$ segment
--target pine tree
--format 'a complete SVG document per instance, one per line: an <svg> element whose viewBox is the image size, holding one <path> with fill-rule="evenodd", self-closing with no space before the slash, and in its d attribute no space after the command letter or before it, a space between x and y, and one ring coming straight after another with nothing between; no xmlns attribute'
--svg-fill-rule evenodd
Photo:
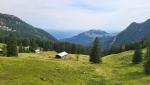
<svg viewBox="0 0 150 85"><path fill-rule="evenodd" d="M10 34L7 41L7 57L14 56L18 56L17 45L17 40L16 36L15 36L11 34Z"/></svg>
<svg viewBox="0 0 150 85"><path fill-rule="evenodd" d="M135 64L137 64L141 62L142 60L142 54L140 46L138 46L135 51L133 57L132 62Z"/></svg>
<svg viewBox="0 0 150 85"><path fill-rule="evenodd" d="M148 43L147 46L146 57L145 55L146 58L145 59L146 61L144 65L144 70L145 74L150 75L150 43Z"/></svg>
<svg viewBox="0 0 150 85"><path fill-rule="evenodd" d="M90 60L89 61L93 63L100 63L101 61L101 52L100 47L99 38L97 36L94 41L93 46L91 50L90 56Z"/></svg>
<svg viewBox="0 0 150 85"><path fill-rule="evenodd" d="M144 65L144 70L145 74L150 75L150 59L148 59L148 60Z"/></svg>
<svg viewBox="0 0 150 85"><path fill-rule="evenodd" d="M147 50L145 56L145 60L149 60L148 59L150 56L150 42L148 40L147 43Z"/></svg>

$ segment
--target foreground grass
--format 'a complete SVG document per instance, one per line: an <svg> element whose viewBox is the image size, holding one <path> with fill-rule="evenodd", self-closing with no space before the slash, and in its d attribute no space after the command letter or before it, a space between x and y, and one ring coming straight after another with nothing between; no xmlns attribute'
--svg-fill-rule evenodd
<svg viewBox="0 0 150 85"><path fill-rule="evenodd" d="M39 54L25 53L19 54L19 57L9 57L11 58L5 57L1 57L0 60L0 85L150 85L150 76L146 76L143 72L143 63L136 65L132 64L131 61L133 53L133 51L127 51L129 52L124 52L119 54L115 54L104 57L103 60L102 64L95 65L88 62L88 56L84 55L80 55L80 60L76 62L76 56L75 54L71 54L65 59L60 59L62 60L56 59L54 57L56 53L57 52L44 52Z"/></svg>

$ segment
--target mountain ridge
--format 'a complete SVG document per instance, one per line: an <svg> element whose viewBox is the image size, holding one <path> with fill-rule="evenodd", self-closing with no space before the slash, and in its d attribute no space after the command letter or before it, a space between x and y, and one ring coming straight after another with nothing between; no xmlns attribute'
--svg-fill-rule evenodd
<svg viewBox="0 0 150 85"><path fill-rule="evenodd" d="M147 19L145 22L139 23L134 22L129 25L126 29L121 32L116 36L114 41L112 45L117 45L115 46L119 45L128 44L137 42L145 39L149 39L150 37L150 19Z"/></svg>
<svg viewBox="0 0 150 85"><path fill-rule="evenodd" d="M125 29L119 33L111 36L112 35L106 32L104 35L106 36L97 36L100 37L101 44L100 44L102 48L109 48L113 46L119 46L127 44L129 44L133 43L138 42L145 39L150 39L150 19L147 19L147 20L141 23L134 22L132 23ZM95 35L92 35L92 33L90 33L91 32L94 30L90 30L89 29L89 33L88 33L86 34L88 31L78 34L80 35L78 35L74 36L74 37L62 40L63 41L68 41L72 43L75 43L85 45L90 45L95 37L93 37ZM95 31L97 31L96 29ZM88 35L89 35L90 35L89 37ZM91 38L90 36L92 36ZM96 36L96 33L95 34Z"/></svg>
<svg viewBox="0 0 150 85"><path fill-rule="evenodd" d="M95 38L96 37L100 37L100 40L101 44L100 44L102 48L108 48L106 47L110 45L109 44L108 41L109 43L112 37L112 36L116 36L114 35L112 35L109 33L102 30L96 30L92 29L87 31L86 31L79 34L70 38L62 39L59 41L64 41L77 44L86 45L91 45L93 41Z"/></svg>
<svg viewBox="0 0 150 85"><path fill-rule="evenodd" d="M41 29L33 26L29 24L17 17L13 15L0 13L0 29L1 37L5 37L9 35L11 33L15 34L18 38L34 38L46 40L52 40L56 41L57 39L52 36L52 35Z"/></svg>

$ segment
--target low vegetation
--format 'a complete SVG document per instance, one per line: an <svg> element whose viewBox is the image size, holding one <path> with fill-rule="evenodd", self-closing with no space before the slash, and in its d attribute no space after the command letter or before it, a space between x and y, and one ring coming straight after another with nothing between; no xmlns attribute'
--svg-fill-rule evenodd
<svg viewBox="0 0 150 85"><path fill-rule="evenodd" d="M50 51L48 52L43 52L39 54L29 53L22 53L17 57L0 57L0 84L5 85L149 85L150 83L150 76L145 75L143 65L145 63L144 61L139 64L132 64L132 58L134 51L129 51L117 54L113 54L108 56L103 57L102 60L103 62L100 64L91 64L90 65L88 56L84 55L78 55L79 56L79 60L77 62L76 56L78 56L76 54L72 54L68 55L65 59L55 59L54 57L56 53L57 52Z"/></svg>

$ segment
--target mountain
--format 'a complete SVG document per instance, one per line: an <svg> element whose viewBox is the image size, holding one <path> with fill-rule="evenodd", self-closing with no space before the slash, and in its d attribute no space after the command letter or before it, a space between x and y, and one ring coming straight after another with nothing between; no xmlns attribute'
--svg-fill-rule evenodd
<svg viewBox="0 0 150 85"><path fill-rule="evenodd" d="M91 43L96 36L100 37L101 43L101 47L105 49L110 47L113 46L120 46L125 44L129 44L133 43L138 42L145 39L150 39L150 19L148 19L148 20L142 23L138 23L134 22L130 24L127 28L118 34L112 35L114 34L110 34L104 31L98 30L92 30L85 32L82 33L78 35L71 38L63 39L63 41L68 41L74 43L86 45L92 44Z"/></svg>
<svg viewBox="0 0 150 85"><path fill-rule="evenodd" d="M150 38L150 19L148 19L148 20L142 23L138 23L134 22L128 26L125 30L120 33L115 37L114 38L112 42L112 45L120 45L132 43L137 42L144 39Z"/></svg>
<svg viewBox="0 0 150 85"><path fill-rule="evenodd" d="M101 44L102 48L106 48L111 40L112 38L111 34L101 30L91 30L84 32L77 35L73 37L64 39L61 39L61 41L65 41L78 44L85 45L90 45L93 41L95 38L96 37L100 37Z"/></svg>
<svg viewBox="0 0 150 85"><path fill-rule="evenodd" d="M12 15L4 14L0 13L0 37L4 37L9 35L9 33L12 33L16 35L17 37L22 38L33 38L47 40L56 40L53 36L43 30L32 26L33 25L28 24L17 17Z"/></svg>

